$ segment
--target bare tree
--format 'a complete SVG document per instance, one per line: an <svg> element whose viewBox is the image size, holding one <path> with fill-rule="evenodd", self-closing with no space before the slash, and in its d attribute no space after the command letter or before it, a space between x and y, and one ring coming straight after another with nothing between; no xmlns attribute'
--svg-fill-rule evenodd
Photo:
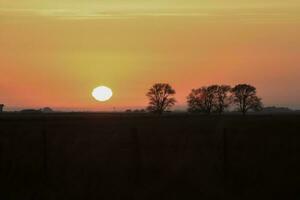
<svg viewBox="0 0 300 200"><path fill-rule="evenodd" d="M192 89L191 93L188 95L187 99L188 107L188 111L193 113L198 112L202 112L204 110L204 106L202 94L202 90L200 88L198 89Z"/></svg>
<svg viewBox="0 0 300 200"><path fill-rule="evenodd" d="M214 104L215 110L217 113L222 114L227 107L229 107L230 103L230 98L229 93L231 89L231 87L227 85L215 85L211 87L213 87L215 101L214 99L215 106Z"/></svg>
<svg viewBox="0 0 300 200"><path fill-rule="evenodd" d="M214 87L210 86L208 87L202 87L197 89L193 89L187 98L188 108L189 112L203 112L209 114L211 113L214 107L214 99L215 101L214 94Z"/></svg>
<svg viewBox="0 0 300 200"><path fill-rule="evenodd" d="M250 85L246 84L240 84L231 89L233 103L235 103L238 107L238 111L242 112L244 116L249 110L258 111L262 110L263 106L262 103L261 98L257 97L256 90L256 88Z"/></svg>
<svg viewBox="0 0 300 200"><path fill-rule="evenodd" d="M176 101L174 97L175 93L176 93L174 89L168 84L162 83L158 83L156 84L155 84L151 87L146 95L149 99L149 105L147 109L147 110L154 113L161 114L166 111L170 109L171 107L175 105Z"/></svg>

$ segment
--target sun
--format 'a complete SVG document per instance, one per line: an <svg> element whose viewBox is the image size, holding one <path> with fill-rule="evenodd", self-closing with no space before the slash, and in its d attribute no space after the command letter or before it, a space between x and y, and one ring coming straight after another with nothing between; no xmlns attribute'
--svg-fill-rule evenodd
<svg viewBox="0 0 300 200"><path fill-rule="evenodd" d="M113 96L113 92L112 91L109 87L104 86L101 86L94 88L92 92L92 96L98 101L103 102L108 101Z"/></svg>

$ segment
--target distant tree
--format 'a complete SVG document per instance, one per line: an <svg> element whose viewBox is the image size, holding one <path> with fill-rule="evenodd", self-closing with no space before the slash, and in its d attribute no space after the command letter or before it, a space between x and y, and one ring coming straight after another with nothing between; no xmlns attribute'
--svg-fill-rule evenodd
<svg viewBox="0 0 300 200"><path fill-rule="evenodd" d="M37 114L42 113L41 109L23 109L25 110L21 110L20 113L24 113Z"/></svg>
<svg viewBox="0 0 300 200"><path fill-rule="evenodd" d="M211 113L214 107L214 100L215 102L214 93L215 88L214 86L210 86L208 87L202 87L197 89L193 89L187 98L188 107L188 111L191 112L203 112L209 114Z"/></svg>
<svg viewBox="0 0 300 200"><path fill-rule="evenodd" d="M261 98L257 97L256 90L256 88L250 85L246 84L240 84L231 89L233 103L235 103L238 107L238 111L242 112L244 116L249 110L258 111L262 110L263 106L262 103Z"/></svg>
<svg viewBox="0 0 300 200"><path fill-rule="evenodd" d="M143 109L136 109L132 112L137 113L144 113L146 111Z"/></svg>
<svg viewBox="0 0 300 200"><path fill-rule="evenodd" d="M176 93L174 89L168 84L162 83L158 83L156 84L155 84L151 87L146 95L149 99L149 105L147 109L149 111L157 114L161 114L166 111L170 109L171 107L175 105L176 101L174 97L175 93Z"/></svg>
<svg viewBox="0 0 300 200"><path fill-rule="evenodd" d="M41 109L41 112L46 113L53 113L54 112L53 109L52 109L49 107L45 107Z"/></svg>
<svg viewBox="0 0 300 200"><path fill-rule="evenodd" d="M227 85L215 85L211 87L213 87L214 95L214 103L215 111L219 113L220 114L222 114L227 107L229 107L230 103L230 98L229 94L231 89L231 87Z"/></svg>
<svg viewBox="0 0 300 200"><path fill-rule="evenodd" d="M188 95L187 100L188 107L188 111L194 113L203 111L203 102L202 93L201 89L192 89L191 93Z"/></svg>
<svg viewBox="0 0 300 200"><path fill-rule="evenodd" d="M140 109L139 112L141 113L145 113L146 112L145 109Z"/></svg>
<svg viewBox="0 0 300 200"><path fill-rule="evenodd" d="M0 104L0 113L3 112L4 104Z"/></svg>

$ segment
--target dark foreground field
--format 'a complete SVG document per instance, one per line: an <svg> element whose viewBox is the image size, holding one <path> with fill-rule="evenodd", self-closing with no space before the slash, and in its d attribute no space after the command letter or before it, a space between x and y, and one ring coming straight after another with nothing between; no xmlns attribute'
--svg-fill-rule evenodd
<svg viewBox="0 0 300 200"><path fill-rule="evenodd" d="M14 199L27 200L58 200L62 199L71 200L75 199L116 200L128 199L133 200L163 199L167 200L220 199L300 199L300 116L293 115L263 116L226 116L222 117L214 116L199 116L177 115L158 117L144 115L98 114L67 114L33 115L1 114L0 119L0 199L7 200Z"/></svg>

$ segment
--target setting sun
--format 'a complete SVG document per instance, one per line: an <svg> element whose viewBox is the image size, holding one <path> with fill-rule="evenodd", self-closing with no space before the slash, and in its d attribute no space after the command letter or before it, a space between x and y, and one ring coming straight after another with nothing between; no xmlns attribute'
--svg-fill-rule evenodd
<svg viewBox="0 0 300 200"><path fill-rule="evenodd" d="M98 101L104 102L110 100L113 94L113 93L111 89L105 86L100 86L92 90L92 96Z"/></svg>

